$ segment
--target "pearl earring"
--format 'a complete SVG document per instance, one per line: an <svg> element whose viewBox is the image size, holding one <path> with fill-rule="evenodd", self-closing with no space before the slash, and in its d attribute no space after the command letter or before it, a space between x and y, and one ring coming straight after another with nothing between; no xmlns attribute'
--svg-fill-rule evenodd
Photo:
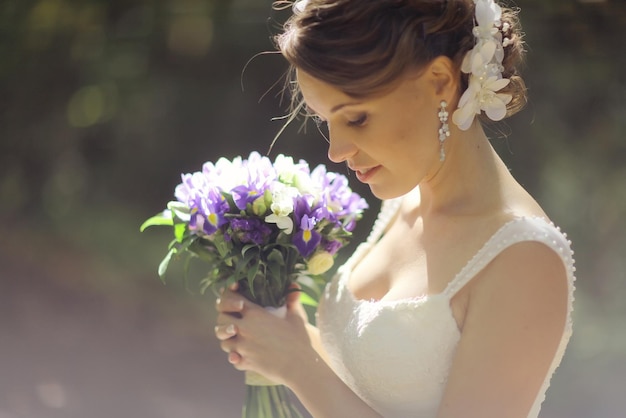
<svg viewBox="0 0 626 418"><path fill-rule="evenodd" d="M440 161L444 161L445 159L444 142L446 138L450 136L450 132L448 122L447 123L449 114L447 110L447 102L443 99L440 104L441 107L438 116L441 123L441 127L440 127L438 132L439 136L440 148Z"/></svg>

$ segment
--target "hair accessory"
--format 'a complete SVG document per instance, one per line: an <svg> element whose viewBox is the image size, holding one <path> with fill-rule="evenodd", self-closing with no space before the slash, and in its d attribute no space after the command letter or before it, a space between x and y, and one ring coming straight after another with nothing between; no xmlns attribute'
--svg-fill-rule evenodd
<svg viewBox="0 0 626 418"><path fill-rule="evenodd" d="M497 93L510 83L510 79L503 78L502 73L504 69L502 63L504 56L504 48L512 43L509 37L503 38L508 32L510 28L509 24L501 22L501 8L492 0L474 0L476 26L472 29L476 40L474 48L466 53L462 64L461 71L469 75L469 84L467 90L460 96L458 107L453 114L452 120L461 130L467 130L472 124L475 116L484 111L491 120L498 121L505 117L507 111L506 106L512 99L511 94Z"/></svg>
<svg viewBox="0 0 626 418"><path fill-rule="evenodd" d="M305 8L306 8L308 1L309 0L296 0L292 5L292 9L294 14L298 14L303 13Z"/></svg>
<svg viewBox="0 0 626 418"><path fill-rule="evenodd" d="M438 116L441 123L441 126L438 132L439 133L440 151L440 161L444 161L445 159L444 142L446 138L450 136L450 132L448 122L448 118L449 114L447 110L447 102L443 99L440 104L441 107Z"/></svg>

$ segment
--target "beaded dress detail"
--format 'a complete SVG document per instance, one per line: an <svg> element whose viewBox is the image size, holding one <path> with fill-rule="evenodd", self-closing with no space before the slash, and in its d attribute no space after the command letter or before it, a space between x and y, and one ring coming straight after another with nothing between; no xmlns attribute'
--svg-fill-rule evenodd
<svg viewBox="0 0 626 418"><path fill-rule="evenodd" d="M547 375L528 416L533 418L537 417L553 374L560 363L572 332L572 313L575 269L569 240L559 229L544 219L537 217L523 217L512 220L502 226L467 263L440 294L390 301L356 300L347 288L347 282L353 267L380 238L399 207L401 198L384 202L378 217L367 240L358 247L353 255L339 270L324 292L318 311L318 322L322 343L328 355L332 368L349 387L374 409L386 418L402 418L411 417L430 418L435 417L441 400L456 347L461 335L450 307L451 298L502 251L515 243L527 241L536 241L545 244L560 256L566 268L569 292L566 322L558 348Z"/></svg>

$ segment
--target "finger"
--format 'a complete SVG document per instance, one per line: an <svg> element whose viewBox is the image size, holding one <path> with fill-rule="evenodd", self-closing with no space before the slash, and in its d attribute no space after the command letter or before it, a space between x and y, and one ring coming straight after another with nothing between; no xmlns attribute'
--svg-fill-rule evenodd
<svg viewBox="0 0 626 418"><path fill-rule="evenodd" d="M216 325L214 331L217 338L222 341L229 339L237 335L237 327L231 323L232 324Z"/></svg>
<svg viewBox="0 0 626 418"><path fill-rule="evenodd" d="M244 306L244 300L242 296L228 290L226 290L221 297L216 300L216 310L219 312L228 312L233 313L242 311Z"/></svg>
<svg viewBox="0 0 626 418"><path fill-rule="evenodd" d="M296 283L292 283L289 288L290 291L287 295L286 303L288 307L288 309L290 309L295 305L299 303L301 294L301 287Z"/></svg>
<svg viewBox="0 0 626 418"><path fill-rule="evenodd" d="M238 353L234 351L230 351L228 354L228 362L236 366L237 365L239 365L242 361L243 360L242 356Z"/></svg>

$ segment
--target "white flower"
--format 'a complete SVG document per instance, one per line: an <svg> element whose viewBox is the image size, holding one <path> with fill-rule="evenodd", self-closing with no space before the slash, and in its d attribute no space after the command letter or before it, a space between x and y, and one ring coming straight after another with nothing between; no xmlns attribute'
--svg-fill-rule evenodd
<svg viewBox="0 0 626 418"><path fill-rule="evenodd" d="M280 216L275 214L271 214L265 217L265 223L275 223L279 229L283 230L287 234L291 234L293 231L293 220L288 216Z"/></svg>
<svg viewBox="0 0 626 418"><path fill-rule="evenodd" d="M238 185L246 183L246 172L243 168L242 157L236 157L231 161L222 157L216 161L215 165L209 162L205 163L203 167L203 173L206 177L207 182L216 186L222 190L230 190Z"/></svg>
<svg viewBox="0 0 626 418"><path fill-rule="evenodd" d="M502 119L506 116L506 106L512 99L511 95L496 92L507 86L511 80L507 79L502 79L492 76L482 82L474 77L470 77L470 82L468 88L463 94L460 99L458 108L453 115L453 121L460 129L465 130L469 129L474 119L475 115L480 114L481 110L486 112L487 116L494 121L498 121Z"/></svg>
<svg viewBox="0 0 626 418"><path fill-rule="evenodd" d="M292 157L287 157L281 154L276 157L274 164L279 180L283 183L295 187L303 194L314 194L319 193L316 189L315 184L311 178L310 174L307 169L307 165L302 163L302 162L295 164Z"/></svg>
<svg viewBox="0 0 626 418"><path fill-rule="evenodd" d="M501 16L502 11L500 6L492 0L475 0L475 14L477 25L475 28L475 34L477 37L486 38L495 34L498 30L494 26L500 26ZM476 31L480 33L480 35L476 35Z"/></svg>
<svg viewBox="0 0 626 418"><path fill-rule="evenodd" d="M277 182L272 184L272 202L270 208L273 212L265 218L265 222L270 223L276 223L279 228L289 234L293 231L293 220L288 216L293 212L294 206L294 199L298 196L299 192L296 188Z"/></svg>
<svg viewBox="0 0 626 418"><path fill-rule="evenodd" d="M272 203L270 208L275 215L284 216L291 214L294 208L294 198L298 196L298 189L277 182L272 185Z"/></svg>
<svg viewBox="0 0 626 418"><path fill-rule="evenodd" d="M297 170L297 166L295 165L292 157L284 156L283 154L279 154L276 158L274 163L274 167L277 173L279 178L285 183L290 184Z"/></svg>
<svg viewBox="0 0 626 418"><path fill-rule="evenodd" d="M294 14L296 14L303 13L307 5L308 1L309 0L297 0L299 1L295 1L292 6Z"/></svg>
<svg viewBox="0 0 626 418"><path fill-rule="evenodd" d="M507 111L506 106L512 99L511 95L498 92L509 84L510 80L502 77L504 52L502 40L502 34L499 29L502 25L501 20L502 9L492 0L474 0L477 26L475 26L473 32L476 38L476 43L473 49L467 52L463 60L461 68L462 72L470 74L468 87L459 100L459 104L452 117L453 122L463 130L467 130L472 124L475 116L484 111L489 118L495 121L499 121L505 117Z"/></svg>

